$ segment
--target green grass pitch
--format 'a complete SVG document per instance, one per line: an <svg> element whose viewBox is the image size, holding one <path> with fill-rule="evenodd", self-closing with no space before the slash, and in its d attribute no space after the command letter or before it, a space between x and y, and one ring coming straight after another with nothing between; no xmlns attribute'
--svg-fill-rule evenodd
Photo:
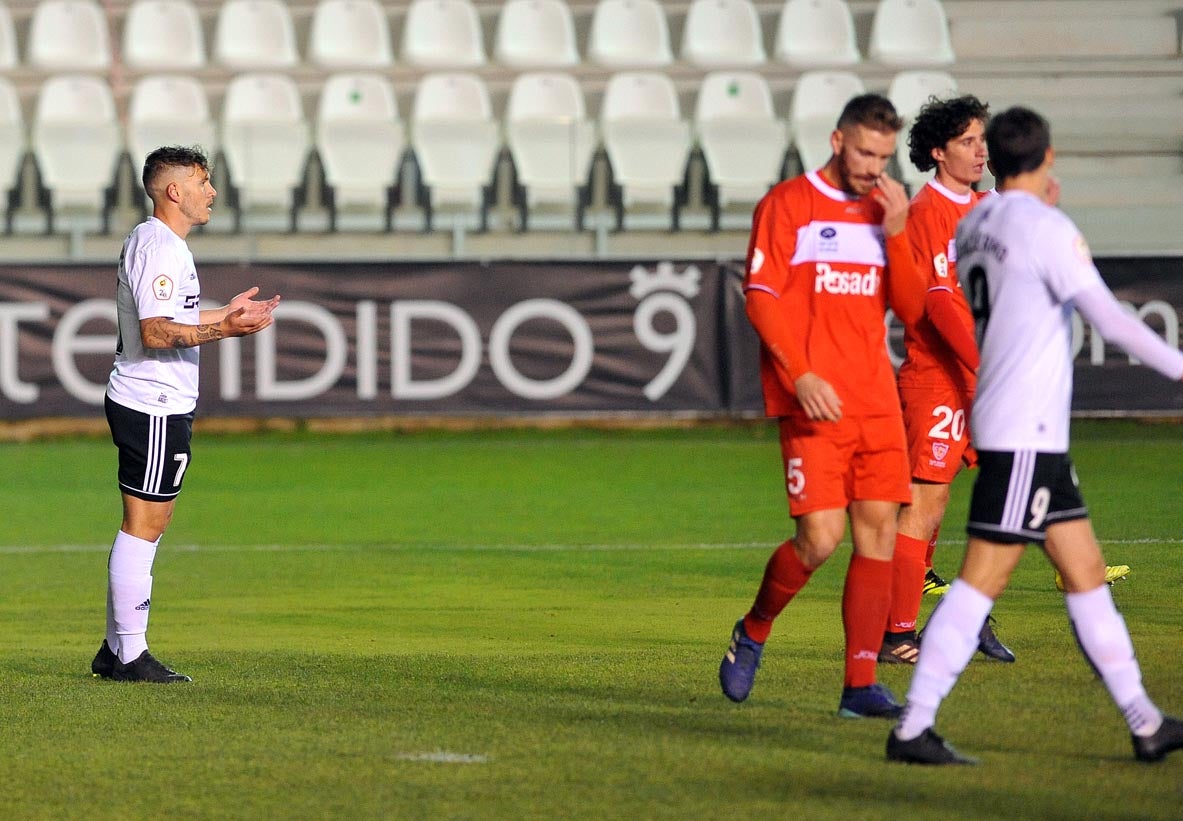
<svg viewBox="0 0 1183 821"><path fill-rule="evenodd" d="M112 445L97 437L0 444L0 624L0 794L6 818L107 818L169 814L193 818L434 818L1178 819L1183 805L1183 754L1155 766L1134 763L1123 721L1077 651L1044 557L1031 548L996 608L999 635L1019 654L1014 666L974 660L941 713L938 729L983 766L938 771L886 764L882 756L888 722L837 719L842 647L839 601L848 548L823 568L776 624L752 698L736 706L720 695L715 675L731 625L750 603L768 553L789 531L774 430L762 423L729 427L634 431L494 431L455 433L198 435L185 489L156 561L151 644L157 656L196 679L186 686L123 685L91 679L88 666L102 634L106 552L119 520ZM1164 709L1183 715L1182 428L1092 421L1075 425L1074 459L1108 559L1134 570L1114 591L1139 653L1148 690ZM957 571L970 478L958 479L936 566L949 577ZM902 697L910 671L890 666L881 677Z"/></svg>

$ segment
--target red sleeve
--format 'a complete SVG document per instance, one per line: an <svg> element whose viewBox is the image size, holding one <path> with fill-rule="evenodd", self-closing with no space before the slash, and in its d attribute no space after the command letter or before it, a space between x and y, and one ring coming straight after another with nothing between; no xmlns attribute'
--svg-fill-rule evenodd
<svg viewBox="0 0 1183 821"><path fill-rule="evenodd" d="M796 225L791 215L792 191L781 184L766 195L756 208L749 246L745 282L746 313L774 363L780 381L790 393L795 393L794 380L810 370L803 335L794 333L785 305L780 301L792 289L791 264L797 237Z"/></svg>
<svg viewBox="0 0 1183 821"><path fill-rule="evenodd" d="M888 303L898 318L905 324L913 324L919 321L923 314L925 307L926 280L914 256L908 228L898 234L886 238L885 242L888 270L887 284L888 292Z"/></svg>
<svg viewBox="0 0 1183 821"><path fill-rule="evenodd" d="M973 336L962 320L957 310L953 294L948 288L934 288L928 292L925 303L925 310L931 323L944 341L966 367L975 372L979 364L979 352Z"/></svg>
<svg viewBox="0 0 1183 821"><path fill-rule="evenodd" d="M749 290L746 294L746 313L761 340L775 363L777 373L784 387L791 393L795 394L795 380L811 370L802 339L791 332L777 297L763 290Z"/></svg>
<svg viewBox="0 0 1183 821"><path fill-rule="evenodd" d="M779 185L763 198L755 210L749 244L744 285L745 289L756 289L766 291L775 296L783 296L789 284L790 265L796 246L796 227L792 224L789 214L789 192Z"/></svg>

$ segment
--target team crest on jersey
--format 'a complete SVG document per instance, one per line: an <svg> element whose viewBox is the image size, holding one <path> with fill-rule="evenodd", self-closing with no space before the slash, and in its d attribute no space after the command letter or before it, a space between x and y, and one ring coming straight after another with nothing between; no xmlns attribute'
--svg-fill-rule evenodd
<svg viewBox="0 0 1183 821"><path fill-rule="evenodd" d="M935 442L932 445L932 449L933 455L938 462L943 462L949 451L949 446L947 443Z"/></svg>
<svg viewBox="0 0 1183 821"><path fill-rule="evenodd" d="M162 275L155 279L153 286L155 297L159 300L171 300L174 292L174 283L169 277Z"/></svg>
<svg viewBox="0 0 1183 821"><path fill-rule="evenodd" d="M933 263L935 271L938 277L943 279L948 278L949 270L948 260L945 254L939 253L933 257Z"/></svg>

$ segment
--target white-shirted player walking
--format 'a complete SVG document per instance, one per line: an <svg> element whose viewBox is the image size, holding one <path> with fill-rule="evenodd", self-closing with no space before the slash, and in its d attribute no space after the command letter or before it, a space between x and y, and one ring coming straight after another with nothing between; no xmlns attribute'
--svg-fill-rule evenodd
<svg viewBox="0 0 1183 821"><path fill-rule="evenodd" d="M1083 238L1068 216L1043 202L1054 157L1047 121L1031 110L1015 107L992 118L986 133L989 153L999 184L1000 196L988 198L961 221L957 231L958 273L977 320L982 357L970 428L981 466L971 497L967 548L959 575L929 620L903 715L886 742L888 760L928 764L973 764L933 731L937 710L978 647L978 633L1029 542L1040 543L1063 578L1068 615L1079 645L1128 722L1136 759L1152 762L1183 746L1183 721L1163 714L1146 693L1128 631L1105 582L1105 563L1082 498L1068 451L1073 368L1072 313L1075 308L1103 337L1171 379L1183 379L1183 356L1123 309L1100 277Z"/></svg>
<svg viewBox="0 0 1183 821"><path fill-rule="evenodd" d="M153 215L133 229L125 241L119 263L117 292L118 346L105 397L105 413L118 451L118 481L123 501L123 519L109 556L106 635L91 665L94 675L118 680L163 683L192 680L169 669L148 652L146 637L151 599L152 567L159 540L169 524L190 458L190 439L198 391L199 345L225 338L253 334L269 326L279 297L256 301L257 287L235 296L227 306L211 310L200 309L200 284L186 238L194 227L208 222L216 193L211 183L208 160L198 148L161 147L147 156L141 181L153 204Z"/></svg>

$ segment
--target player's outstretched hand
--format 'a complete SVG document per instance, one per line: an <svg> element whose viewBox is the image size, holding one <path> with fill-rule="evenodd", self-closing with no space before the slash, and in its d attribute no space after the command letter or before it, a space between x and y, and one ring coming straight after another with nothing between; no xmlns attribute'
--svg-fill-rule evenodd
<svg viewBox="0 0 1183 821"><path fill-rule="evenodd" d="M842 416L842 401L830 383L813 372L808 372L797 379L794 384L798 400L810 420L818 421L839 421Z"/></svg>
<svg viewBox="0 0 1183 821"><path fill-rule="evenodd" d="M280 300L279 294L268 300L258 300L252 299L259 293L259 289L256 285L247 290L237 295L231 300L227 307L228 311L232 311L242 308L250 309L255 306L263 308L269 313L279 304Z"/></svg>
<svg viewBox="0 0 1183 821"><path fill-rule="evenodd" d="M280 301L280 296L276 295L267 300L256 300L252 298L259 292L259 288L255 286L235 296L227 307L227 312L224 323L229 335L242 336L256 333L271 325L273 321L273 311Z"/></svg>
<svg viewBox="0 0 1183 821"><path fill-rule="evenodd" d="M894 236L905 230L909 206L909 201L906 190L902 184L885 173L879 177L877 188L872 191L872 196L884 209L882 224L886 236Z"/></svg>

